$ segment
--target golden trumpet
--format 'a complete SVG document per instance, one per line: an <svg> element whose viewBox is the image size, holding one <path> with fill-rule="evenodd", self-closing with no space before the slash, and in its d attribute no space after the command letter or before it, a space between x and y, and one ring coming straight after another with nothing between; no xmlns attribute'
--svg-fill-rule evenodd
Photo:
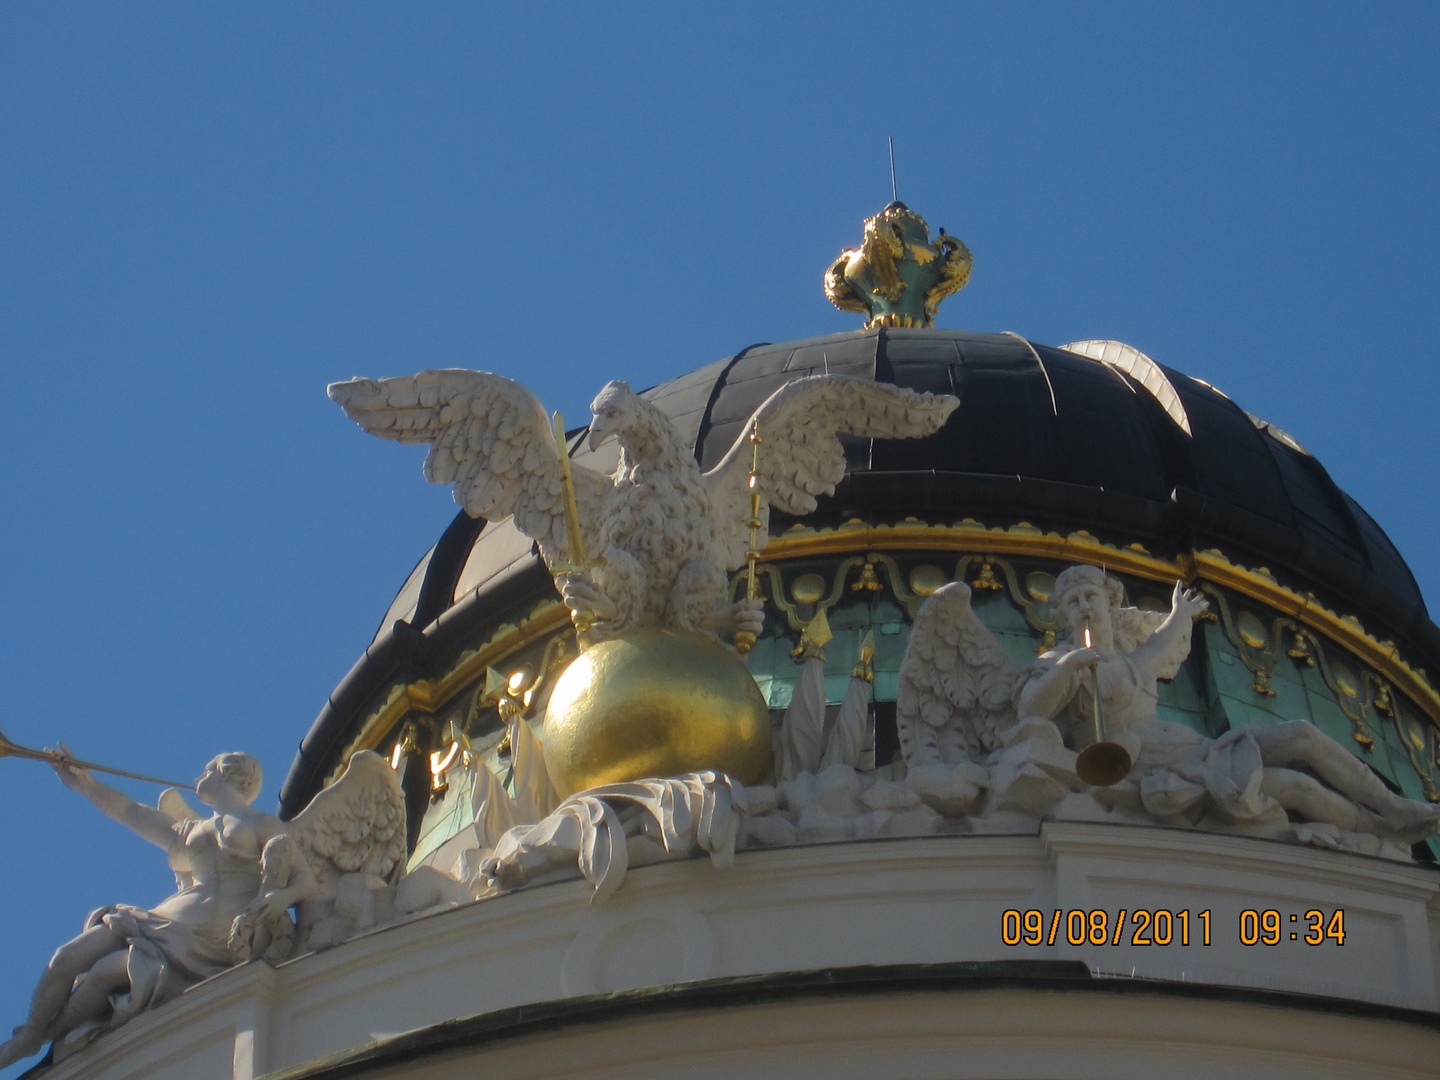
<svg viewBox="0 0 1440 1080"><path fill-rule="evenodd" d="M1092 697L1095 731L1095 741L1077 756L1076 771L1080 778L1092 786L1101 787L1111 786L1127 776L1133 766L1133 762L1127 749L1120 744L1108 741L1103 717L1097 665L1092 672ZM1085 648L1094 648L1088 617L1083 629Z"/></svg>
<svg viewBox="0 0 1440 1080"><path fill-rule="evenodd" d="M84 761L58 751L41 750L20 746L10 740L0 731L0 758L13 757L46 762L52 764L63 764L73 767L102 772L166 786L189 789L193 788L193 784L159 778Z"/></svg>

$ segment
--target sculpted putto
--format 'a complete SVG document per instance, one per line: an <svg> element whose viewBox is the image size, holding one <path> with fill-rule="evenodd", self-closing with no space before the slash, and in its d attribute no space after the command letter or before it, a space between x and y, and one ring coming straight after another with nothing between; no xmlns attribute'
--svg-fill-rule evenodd
<svg viewBox="0 0 1440 1080"><path fill-rule="evenodd" d="M1160 719L1158 681L1175 677L1190 653L1193 621L1208 604L1177 582L1168 613L1127 607L1121 584L1093 566L1073 566L1059 574L1051 596L1068 629L1056 646L1027 665L1014 662L971 608L971 589L961 581L945 585L925 601L911 630L897 694L897 726L905 767L903 778L820 760L769 784L742 788L727 777L707 774L606 786L576 795L540 823L511 830L487 858L480 883L485 894L545 879L577 864L600 898L616 888L628 863L709 851L719 866L734 846L773 846L886 836L925 835L956 827L979 832L1025 830L1047 817L1159 824L1288 840L1409 861L1409 845L1435 832L1440 808L1396 796L1358 759L1308 721L1297 720L1207 737L1190 727ZM1094 691L1097 678L1107 740L1124 746L1134 764L1128 776L1110 787L1091 787L1077 773L1077 756L1095 741ZM637 836L653 834L661 843L637 846Z"/></svg>
<svg viewBox="0 0 1440 1080"><path fill-rule="evenodd" d="M592 403L591 448L616 437L622 454L612 477L577 464L572 467L579 531L594 564L578 568L566 526L563 478L549 423L540 402L518 382L490 373L448 368L381 380L358 379L329 386L329 394L366 430L382 438L432 444L424 469L430 482L455 484L455 500L472 516L499 519L513 514L516 527L536 541L568 604L591 618L590 640L603 640L637 627L654 626L714 634L735 629L759 630L758 602L728 603L726 572L745 565L750 515L749 478L755 446L743 434L715 467L704 474L665 413L618 381L607 384ZM770 506L798 515L813 511L818 495L831 493L844 474L845 458L837 433L888 438L924 436L941 428L959 400L848 377L826 375L796 379L776 391L757 409L744 431L760 431L756 469L761 491L758 543L765 544Z"/></svg>
<svg viewBox="0 0 1440 1080"><path fill-rule="evenodd" d="M1052 779L1051 810L1068 789L1087 789L1073 774L1073 754L1094 742L1094 688L1096 681L1108 739L1125 746L1135 764L1128 778L1113 786L1090 791L1100 805L1132 819L1301 840L1323 846L1408 857L1408 845L1435 832L1440 808L1394 795L1363 763L1308 721L1298 720L1228 732L1215 739L1159 717L1157 680L1173 678L1190 652L1191 621L1204 611L1207 603L1177 582L1169 614L1142 612L1124 605L1123 586L1094 566L1074 566L1058 575L1052 599L1068 627L1068 636L1028 667L1013 664L971 609L969 587L955 582L937 591L920 610L903 668L897 710L902 748L910 771L969 762L991 764L991 781L1009 782L1025 774Z"/></svg>
<svg viewBox="0 0 1440 1080"><path fill-rule="evenodd" d="M288 823L250 806L261 789L261 766L250 754L225 753L210 761L195 785L195 796L215 813L198 817L175 788L165 790L158 809L143 806L58 756L52 763L61 780L108 815L166 851L179 891L151 909L115 904L92 913L82 933L56 951L34 991L28 1017L0 1049L0 1068L38 1052L46 1042L54 1042L57 1060L148 1009L169 1001L191 986L248 958L275 960L337 943L372 925L403 914L468 897L456 882L430 871L404 878L405 814L400 781L386 760L372 751L358 751L339 780L317 795L302 813ZM299 910L299 927L291 920L291 906Z"/></svg>
<svg viewBox="0 0 1440 1080"><path fill-rule="evenodd" d="M364 750L354 753L340 778L323 790L264 847L261 862L263 876L258 893L232 927L231 946L243 960L259 956L274 960L333 945L383 919L394 907L393 896L404 875L406 851L406 820L404 796L398 775L383 756ZM292 925L289 910L296 908L298 920Z"/></svg>
<svg viewBox="0 0 1440 1080"><path fill-rule="evenodd" d="M39 1051L47 1041L56 1041L57 1058L235 963L228 944L233 922L261 890L261 850L285 828L276 817L251 807L262 783L259 763L248 754L223 754L210 761L194 786L197 798L215 811L208 817L196 817L172 788L162 800L163 810L143 806L95 779L88 771L59 762L54 766L64 784L92 801L101 811L166 851L180 890L150 910L119 904L91 914L82 933L56 951L35 990L27 1019L0 1049L0 1068Z"/></svg>

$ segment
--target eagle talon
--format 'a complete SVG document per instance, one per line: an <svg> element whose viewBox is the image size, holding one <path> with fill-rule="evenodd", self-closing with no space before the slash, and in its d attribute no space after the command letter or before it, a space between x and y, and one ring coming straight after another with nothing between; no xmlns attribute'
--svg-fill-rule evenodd
<svg viewBox="0 0 1440 1080"><path fill-rule="evenodd" d="M764 599L757 598L752 600L740 600L733 605L732 611L736 641L740 640L741 635L748 635L751 644L760 637L764 624Z"/></svg>
<svg viewBox="0 0 1440 1080"><path fill-rule="evenodd" d="M586 575L577 573L565 573L556 578L563 601L577 622L583 620L590 624L599 621L613 619L618 610L615 603L603 594Z"/></svg>

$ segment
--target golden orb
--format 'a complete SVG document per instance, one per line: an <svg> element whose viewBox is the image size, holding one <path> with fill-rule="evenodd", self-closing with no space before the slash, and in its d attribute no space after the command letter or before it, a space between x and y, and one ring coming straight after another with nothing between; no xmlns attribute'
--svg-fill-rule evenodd
<svg viewBox="0 0 1440 1080"><path fill-rule="evenodd" d="M562 798L598 785L710 769L726 773L744 785L763 781L771 760L770 714L765 699L749 672L730 650L713 639L686 631L641 628L591 646L571 662L555 684L544 720L544 757L551 782Z"/></svg>

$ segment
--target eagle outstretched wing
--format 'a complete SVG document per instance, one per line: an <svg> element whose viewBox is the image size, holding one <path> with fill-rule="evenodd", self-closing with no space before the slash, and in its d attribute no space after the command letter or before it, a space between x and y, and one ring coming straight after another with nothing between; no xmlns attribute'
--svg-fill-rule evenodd
<svg viewBox="0 0 1440 1080"><path fill-rule="evenodd" d="M519 530L538 542L548 564L573 562L564 521L563 483L550 423L539 400L519 383L499 375L464 369L436 369L409 376L373 380L364 378L329 385L328 394L354 420L374 436L407 443L428 443L432 445L423 470L430 483L454 484L454 499L472 516L496 520L512 515ZM572 470L579 520L587 552L594 553L600 541L600 510L613 485L608 476L574 463Z"/></svg>
<svg viewBox="0 0 1440 1080"><path fill-rule="evenodd" d="M994 637L970 607L971 589L962 582L951 582L932 594L919 610L910 635L900 674L896 707L898 734L907 768L928 764L983 760L986 754L1000 745L1000 734L1016 720L1013 695L1023 670L1008 658Z"/></svg>
<svg viewBox="0 0 1440 1080"><path fill-rule="evenodd" d="M759 545L766 543L770 505L797 516L813 512L818 496L832 493L845 472L845 456L838 434L877 438L907 438L928 435L940 429L959 402L954 396L924 393L847 376L819 375L797 379L776 390L759 408L724 458L703 476L713 511L713 551L720 566L731 571L744 565L749 533L750 506L748 480L752 462L752 444L747 436L758 425L760 439L758 469L761 498Z"/></svg>

